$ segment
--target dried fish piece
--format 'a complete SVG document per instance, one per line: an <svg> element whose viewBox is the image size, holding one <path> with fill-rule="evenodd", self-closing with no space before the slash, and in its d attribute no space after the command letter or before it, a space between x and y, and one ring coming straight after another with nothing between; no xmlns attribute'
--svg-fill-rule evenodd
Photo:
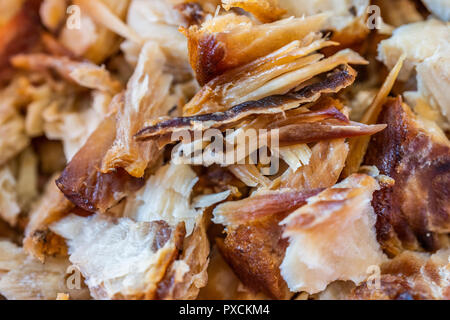
<svg viewBox="0 0 450 320"><path fill-rule="evenodd" d="M243 200L223 203L214 210L214 222L226 225L227 235L225 240L217 240L218 247L224 258L229 264L243 284L255 292L263 292L269 297L277 299L289 299L293 294L289 291L285 282L281 276L279 267L282 262L288 242L282 238L283 229L279 224L288 214L305 204L308 198L317 194L321 190L297 191L286 189L274 191L263 191Z"/></svg>
<svg viewBox="0 0 450 320"><path fill-rule="evenodd" d="M129 0L122 1L82 0L75 0L75 3L79 5L81 9L85 12L97 23L123 37L131 39L136 42L140 42L142 41L138 34L137 34L123 22L120 16L125 14L128 8Z"/></svg>
<svg viewBox="0 0 450 320"><path fill-rule="evenodd" d="M72 144L75 145L77 140L84 132L80 133L80 129L76 127L74 119L79 117L75 111L85 110L83 103L84 99L77 95L76 89L66 83L56 83L44 72L45 75L36 80L29 79L28 77L22 76L15 79L19 85L16 92L21 97L12 102L9 102L26 111L25 120L25 130L27 135L31 138L36 138L45 134L51 139L59 140L63 140L67 151L72 148ZM71 113L73 124L69 122L65 123L68 127L72 126L72 130L65 131L57 126L59 121L64 122L64 117L68 117ZM90 126L77 123L81 128Z"/></svg>
<svg viewBox="0 0 450 320"><path fill-rule="evenodd" d="M206 269L208 264L209 242L206 233L207 218L202 209L196 211L190 204L190 196L194 185L198 179L196 175L188 165L171 165L160 168L147 182L144 188L133 197L128 197L123 211L114 218L108 214L103 216L99 214L86 218L71 216L56 223L50 228L68 240L70 259L81 270L94 297L98 299L192 299L197 296L200 288L206 285ZM122 256L117 258L118 250ZM111 269L111 260L115 266ZM160 187L166 184L165 188Z"/></svg>
<svg viewBox="0 0 450 320"><path fill-rule="evenodd" d="M450 68L450 59L448 53L450 53L450 45L447 50L443 49L438 50L434 55L426 59L416 67L417 77L417 91L409 91L404 93L405 100L412 106L417 113L429 119L438 123L442 129L447 130L450 128L450 100L447 93L447 89L449 84ZM430 112L425 111L430 109Z"/></svg>
<svg viewBox="0 0 450 320"><path fill-rule="evenodd" d="M58 183L61 188L67 196L79 206L86 210L91 211L101 210L103 212L111 207L129 193L143 185L142 179L137 179L130 176L126 171L121 168L116 169L103 173L99 171L107 154L114 149L114 142L121 139L135 147L137 146L131 141L125 140L128 135L127 130L129 124L126 117L120 117L120 129L116 128L116 123L115 116L111 115L100 124L98 128L93 134L94 138L88 139L85 145L75 156L64 171L61 178ZM111 102L110 112L124 112L123 102L119 94L115 100ZM129 108L139 108L140 104L147 101L141 101L140 96L134 96L132 92L136 93L133 88L128 97L133 104ZM135 113L126 115L139 122L139 109ZM150 150L146 150L146 144L141 148L145 150L144 155L153 156ZM168 85L162 85L162 90L166 90ZM148 164L146 161L142 170L145 170ZM156 149L155 154L156 159L159 155ZM89 109L90 114L96 111L92 109ZM103 99L100 102L104 100L102 96L95 96ZM99 106L101 112L103 107ZM162 109L157 111L165 112ZM136 74L136 79L140 76ZM88 119L93 119L91 115ZM98 106L94 103L94 107ZM119 134L127 134L123 136Z"/></svg>
<svg viewBox="0 0 450 320"><path fill-rule="evenodd" d="M450 31L447 23L434 19L402 26L395 30L391 38L381 42L378 49L379 58L388 68L392 68L399 56L405 53L406 59L403 68L399 75L399 80L406 81L411 78L415 70L417 73L417 92L406 92L405 97L410 105L419 111L422 111L420 105L425 103L429 109L437 111L441 114L430 120L436 120L445 131L450 127L450 102L446 93L446 88L449 84L450 74L450 69L448 66L448 58L450 51ZM428 113L422 112L423 116Z"/></svg>
<svg viewBox="0 0 450 320"><path fill-rule="evenodd" d="M160 168L146 181L145 186L132 196L128 197L123 215L137 221L146 221L161 220L167 222L170 226L175 226L182 221L184 222L187 236L190 236L197 221L198 211L191 207L190 200L190 196L194 186L197 182L198 178L194 171L187 165L178 165L170 164Z"/></svg>
<svg viewBox="0 0 450 320"><path fill-rule="evenodd" d="M255 165L251 164L238 164L234 165L231 165L226 168L237 178L250 187L254 187L259 186L265 187L269 186L271 182L270 179L266 178Z"/></svg>
<svg viewBox="0 0 450 320"><path fill-rule="evenodd" d="M103 173L114 171L117 168L122 168L134 177L141 178L144 174L145 170L151 163L155 159L159 156L159 152L153 142L143 143L139 144L132 138L142 127L145 120L168 114L168 110L163 110L162 107L165 100L169 94L169 90L172 80L171 76L163 72L163 68L166 60L158 45L149 41L143 48L141 52L138 64L133 75L129 80L125 94L124 103L120 105L117 115L116 135L112 146L106 153L103 160L101 169Z"/></svg>
<svg viewBox="0 0 450 320"><path fill-rule="evenodd" d="M131 176L124 170L120 168L115 171L107 173L100 172L101 164L106 153L113 144L116 134L116 122L113 116L105 118L84 145L72 159L56 182L61 191L65 194L66 197L79 207L90 212L104 212L115 205L122 199L133 192L137 191L144 183L143 179L135 178ZM117 97L113 103L119 103L120 97Z"/></svg>
<svg viewBox="0 0 450 320"><path fill-rule="evenodd" d="M375 124L384 104L387 100L389 94L393 87L402 68L405 59L405 55L402 55L387 77L379 91L373 100L369 108L365 112L361 120L365 124L370 125ZM362 137L356 138L350 140L350 153L346 162L346 166L344 169L344 176L348 176L354 173L358 172L360 166L366 153L370 139L367 135Z"/></svg>
<svg viewBox="0 0 450 320"><path fill-rule="evenodd" d="M270 95L283 94L290 92L294 87L301 87L303 83L323 73L329 72L341 65L345 67L349 64L367 64L367 61L362 58L359 54L351 50L342 50L332 56L316 62L299 69L284 74L268 82L250 94L242 98L242 101L257 99L260 99Z"/></svg>
<svg viewBox="0 0 450 320"><path fill-rule="evenodd" d="M160 284L157 293L159 299L183 300L196 299L201 289L207 284L208 280L207 270L209 263L210 244L207 235L208 218L206 214L198 215L195 227L191 235L185 238L183 245L183 249L178 259L173 262L164 278Z"/></svg>
<svg viewBox="0 0 450 320"><path fill-rule="evenodd" d="M373 134L385 128L385 126L366 126L356 123L350 122L346 116L333 106L339 105L339 101L327 98L307 107L314 111L309 111L306 107L301 109L286 111L285 113L273 116L261 115L253 121L243 124L234 134L225 136L222 144L231 143L231 150L227 144L226 155L222 149L214 151L217 155L211 155L210 151L215 148L213 144L209 144L204 138L188 143L182 143L176 146L172 153L174 159L178 162L182 163L201 164L209 167L213 162L225 166L237 177L247 185L252 187L261 186L274 188L281 181L277 178L273 183L261 174L260 170L246 160L245 164L240 162L259 148L263 147L267 144L272 150L276 147L270 141L276 137L277 145L286 146L337 138ZM317 172L324 173L325 177L319 174L315 179L310 166L310 179L327 181L336 174L339 176L343 167L329 161L322 162L318 161ZM253 137L259 141L249 148L245 148L245 137L248 129L274 129L278 131L262 132ZM338 148L336 143L336 149L342 152L336 157L345 161L348 150ZM282 183L289 183L289 172L282 177ZM203 152L199 155L192 154L193 150ZM169 142L163 138L159 145ZM236 150L238 154L238 159L232 154ZM182 151L183 155L178 156ZM275 156L279 153L275 151ZM294 180L295 175L291 175ZM329 147L328 143L325 148ZM319 168L323 168L323 172Z"/></svg>
<svg viewBox="0 0 450 320"><path fill-rule="evenodd" d="M320 188L325 188L334 185L338 180L344 167L347 157L349 149L348 145L344 139L335 139L337 140L324 141L318 142L311 150L312 154L308 165L303 166L295 171L288 169L280 178L278 182L276 179L272 187L289 188L296 190L304 190Z"/></svg>
<svg viewBox="0 0 450 320"><path fill-rule="evenodd" d="M282 147L331 139L344 138L365 135L371 135L384 129L385 125L364 126L358 123L350 122L345 115L332 106L323 105L321 109L322 101L313 106L314 112L307 109L286 111L285 113L273 116L260 116L255 120L241 126L234 134L223 137L223 145L230 143L226 148L226 154L222 149L216 150L215 144L210 144L207 138L203 137L192 142L178 144L173 151L174 159L183 163L201 164L207 166L215 163L228 166L232 172L249 186L261 185L266 186L272 183L260 175L258 169L251 167L255 162L250 163L241 161L258 149L267 145L273 150L278 150L275 144ZM249 130L254 134L255 144L246 149L245 138ZM166 134L158 142L161 147L170 142ZM183 140L185 135L182 131L182 135L174 134L170 138ZM192 151L203 151L198 156ZM256 134L254 130L267 129ZM238 154L238 158L232 153L236 150ZM194 140L198 132L193 132ZM347 153L342 154L345 161ZM218 131L219 137L222 138L220 131ZM222 126L221 130L225 130Z"/></svg>
<svg viewBox="0 0 450 320"><path fill-rule="evenodd" d="M409 251L405 251L394 259L384 263L381 267L380 287L378 289L376 284L371 281L362 284L356 288L347 297L351 299L362 300L429 300L433 299L440 300L448 300L450 292L449 280L450 276L449 249L442 249L433 254L429 254Z"/></svg>
<svg viewBox="0 0 450 320"><path fill-rule="evenodd" d="M404 25L395 30L391 38L384 40L379 44L378 53L378 58L390 69L395 65L401 55L405 53L407 57L401 72L399 76L399 80L406 81L411 75L416 65L417 65L427 58L435 54L439 46L448 47L448 43L450 38L450 33L445 23L435 19Z"/></svg>
<svg viewBox="0 0 450 320"><path fill-rule="evenodd" d="M384 250L391 255L397 255L405 249L435 251L442 245L438 235L448 233L450 225L449 199L448 194L450 179L448 170L450 151L450 144L448 139L437 126L429 122L423 122L413 114L409 107L402 103L401 98L389 100L384 106L378 121L389 124L387 129L372 138L364 163L368 165L377 166L381 173L390 177L395 180L395 185L375 192L373 204L377 215L377 237Z"/></svg>
<svg viewBox="0 0 450 320"><path fill-rule="evenodd" d="M43 130L47 139L58 140L63 142L64 153L66 161L71 161L74 156L82 147L88 139L90 135L94 132L102 121L105 114L101 111L99 112L93 108L85 108L82 106L77 110L73 108L65 108L69 106L61 105L62 100L51 102L41 115L43 122Z"/></svg>
<svg viewBox="0 0 450 320"><path fill-rule="evenodd" d="M28 256L22 249L11 242L7 241L0 241L0 294L11 300L54 300L59 292L68 292L73 299L84 300L90 299L89 291L84 286L77 289L69 289L67 285L67 270L70 264L66 258L49 258L45 264Z"/></svg>
<svg viewBox="0 0 450 320"><path fill-rule="evenodd" d="M365 60L351 50L346 50L326 59L322 59L324 55L313 53L321 48L336 44L320 38L320 34L311 34L302 41L304 42L295 41L270 54L241 67L228 71L212 80L201 89L195 96L183 109L183 116L201 115L207 113L226 111L231 106L244 103L253 100L258 100L278 94L285 94L301 87L303 83L323 73L330 72L341 64L366 64Z"/></svg>
<svg viewBox="0 0 450 320"><path fill-rule="evenodd" d="M20 89L22 95L20 105L26 109L25 127L27 135L35 138L45 135L48 139L56 141L62 141L66 160L70 161L75 154L83 145L91 134L109 111L108 107L112 98L111 94L107 91L94 90L90 92L83 92L77 87L73 86L66 82L60 82L56 83L52 78L45 76L39 84L34 84L25 78L25 85Z"/></svg>
<svg viewBox="0 0 450 320"><path fill-rule="evenodd" d="M291 42L279 49L244 65L227 71L207 83L185 109L185 115L189 115L201 113L205 113L205 106L198 106L203 101L211 104L215 101L219 104L218 109L222 105L236 104L247 101L242 99L246 96L263 85L267 82L274 79L278 76L301 68L321 59L321 55L313 54L315 51L325 47L335 45L335 43L322 38L321 33L311 33L300 41L298 40Z"/></svg>
<svg viewBox="0 0 450 320"><path fill-rule="evenodd" d="M250 224L245 224L237 227L230 232L225 239L217 239L216 243L221 253L225 260L231 267L242 283L247 287L254 292L261 292L273 299L289 299L294 295L289 290L286 283L280 274L279 267L283 259L286 248L288 244L286 240L282 238L282 229L278 224L283 219L284 215L269 215Z"/></svg>
<svg viewBox="0 0 450 320"><path fill-rule="evenodd" d="M40 71L49 68L54 69L62 77L83 87L107 92L113 95L121 91L122 86L120 82L113 77L106 69L88 62L82 62L74 61L66 57L58 57L42 54L24 54L14 56L11 61L15 67L29 70Z"/></svg>
<svg viewBox="0 0 450 320"><path fill-rule="evenodd" d="M289 237L289 244L281 268L281 273L292 291L305 291L312 294L324 290L328 284L336 280L350 280L358 284L365 280L367 276L366 271L369 266L381 264L386 259L376 239L375 225L376 216L371 205L372 193L380 188L375 179L366 175L353 175L340 183L307 200L307 204L289 215L281 224L286 226L282 236Z"/></svg>
<svg viewBox="0 0 450 320"><path fill-rule="evenodd" d="M256 25L252 20L244 16L240 16L230 13L207 21L200 27L194 25L184 30L188 43L190 62L200 85L204 85L214 78L222 74L226 71L241 66L278 49L293 41L302 39L310 33L320 30L326 17L325 15L318 15L304 18L286 19L269 24Z"/></svg>
<svg viewBox="0 0 450 320"><path fill-rule="evenodd" d="M293 211L306 204L307 199L318 194L323 189L318 189L306 191L298 191L291 189L281 189L273 191L264 190L248 198L237 201L226 202L216 207L213 212L214 216L213 221L217 224L222 224L228 227L232 230L237 226L257 221L268 216L282 214Z"/></svg>
<svg viewBox="0 0 450 320"><path fill-rule="evenodd" d="M29 214L30 219L25 230L25 237L23 241L23 245L24 249L27 253L44 262L48 256L63 255L68 251L63 239L49 230L50 224L61 219L70 213L75 207L64 195L57 187L54 181L56 174L48 182L44 193Z"/></svg>
<svg viewBox="0 0 450 320"><path fill-rule="evenodd" d="M155 124L141 130L137 135L137 140L144 140L174 132L189 130L194 130L201 125L202 130L234 123L252 115L274 114L297 108L302 104L318 100L322 94L337 92L349 85L354 81L356 74L352 68L347 66L331 73L322 81L306 86L300 90L289 94L272 96L256 101L249 101L233 107L223 112L219 112L194 116L155 121Z"/></svg>
<svg viewBox="0 0 450 320"><path fill-rule="evenodd" d="M182 248L184 233L184 229L182 225L173 230L165 221L143 222L135 222L128 218L122 218L117 221L98 215L85 218L72 215L52 225L52 230L66 239L68 244L71 263L79 268L85 278L93 299L151 299L155 297L158 284L164 276L168 268L178 255L178 250Z"/></svg>
<svg viewBox="0 0 450 320"><path fill-rule="evenodd" d="M279 132L277 135L279 139L279 144L282 146L286 146L295 145L299 143L307 143L316 142L324 140L364 136L370 136L379 132L385 129L387 125L375 125L369 126L355 122L351 122L347 125L320 123L308 123L288 125L279 128Z"/></svg>
<svg viewBox="0 0 450 320"><path fill-rule="evenodd" d="M214 246L210 255L210 262L208 266L208 283L200 292L198 299L201 300L264 300L269 299L263 293L255 293L250 289L244 286L236 276L233 271L224 260L216 246Z"/></svg>

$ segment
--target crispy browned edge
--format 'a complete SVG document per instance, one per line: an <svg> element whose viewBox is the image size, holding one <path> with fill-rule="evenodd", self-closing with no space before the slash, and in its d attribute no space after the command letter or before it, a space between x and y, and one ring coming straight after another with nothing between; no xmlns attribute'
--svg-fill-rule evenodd
<svg viewBox="0 0 450 320"><path fill-rule="evenodd" d="M390 100L385 104L377 122L388 124L387 129L373 136L370 143L364 164L377 166L381 174L389 176L395 180L395 185L381 190L374 193L373 205L378 217L376 225L378 240L386 252L391 255L396 255L405 249L434 251L440 248L439 233L433 231L448 231L450 224L450 149L447 145L434 141L427 132L417 127L412 111L398 98ZM416 192L411 189L414 185Z"/></svg>
<svg viewBox="0 0 450 320"><path fill-rule="evenodd" d="M56 181L58 187L72 203L85 210L91 212L99 211L104 212L113 206L124 197L130 193L136 191L144 185L144 178L135 178L130 175L123 169L119 168L114 171L107 173L102 173L100 170L102 162L104 156L111 146L114 141L116 133L116 118L112 115L105 118L86 143L73 158Z"/></svg>
<svg viewBox="0 0 450 320"><path fill-rule="evenodd" d="M187 117L178 117L163 121L151 126L144 128L135 135L138 140L146 140L156 136L165 134L174 129L182 129L180 128L190 129L194 122L209 122L213 121L219 124L225 122L230 123L244 115L258 114L270 109L280 107L287 103L298 101L307 100L312 98L319 94L333 92L335 92L352 84L356 77L356 71L347 65L342 65L330 72L324 80L314 83L303 88L296 92L280 95L270 96L257 101L249 101L235 106L224 112L219 112Z"/></svg>

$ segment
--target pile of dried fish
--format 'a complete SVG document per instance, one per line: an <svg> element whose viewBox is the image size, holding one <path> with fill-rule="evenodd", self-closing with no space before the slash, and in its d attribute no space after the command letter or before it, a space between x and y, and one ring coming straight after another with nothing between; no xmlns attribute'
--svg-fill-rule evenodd
<svg viewBox="0 0 450 320"><path fill-rule="evenodd" d="M22 299L450 299L450 95L450 5L442 1L403 1L185 0L12 0L0 4L0 298ZM375 288L372 282L374 269L378 275Z"/></svg>

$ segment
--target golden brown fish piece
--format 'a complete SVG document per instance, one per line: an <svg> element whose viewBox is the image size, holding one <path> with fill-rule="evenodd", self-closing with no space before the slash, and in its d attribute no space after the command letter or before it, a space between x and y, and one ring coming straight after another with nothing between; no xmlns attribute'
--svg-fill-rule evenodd
<svg viewBox="0 0 450 320"><path fill-rule="evenodd" d="M227 227L227 236L225 240L217 239L217 245L224 258L232 268L243 284L256 292L262 292L271 298L280 299L289 299L293 294L289 290L285 281L281 276L279 267L284 257L288 243L287 239L282 238L283 227L278 224L290 213L306 203L306 199L318 193L320 190L299 192L287 190L281 190L259 195L235 202L227 202L217 207L214 213L216 223L224 223Z"/></svg>
<svg viewBox="0 0 450 320"><path fill-rule="evenodd" d="M104 156L114 142L116 131L116 121L112 115L104 119L104 120L66 167L56 182L58 186L68 199L81 208L87 211L92 212L99 211L104 212L132 192L136 191L144 185L144 179L131 177L125 170L120 168L115 171L104 173L100 172L101 164Z"/></svg>
<svg viewBox="0 0 450 320"><path fill-rule="evenodd" d="M348 125L344 125L329 123L322 123L303 123L284 126L279 128L279 132L278 137L280 146L287 146L296 145L300 143L311 143L325 140L363 136L370 136L385 129L386 125L373 125L369 126L351 121Z"/></svg>
<svg viewBox="0 0 450 320"><path fill-rule="evenodd" d="M255 101L272 96L285 94L296 91L308 84L308 80L330 73L341 65L358 64L364 64L368 63L358 54L351 50L343 50L332 56L324 59L323 55L316 52L324 47L336 45L335 42L328 41L319 33L312 33L300 41L294 41L278 50L242 66L228 71L216 77L203 86L201 90L183 108L183 116L190 116L217 112L223 112L236 105L251 101ZM347 68L347 73L352 74L351 70Z"/></svg>
<svg viewBox="0 0 450 320"><path fill-rule="evenodd" d="M144 125L145 120L154 118L158 116L166 115L168 110L164 109L164 102L169 95L169 91L173 78L168 74L163 71L166 59L163 53L157 44L150 42L143 47L139 56L139 60L135 70L128 82L124 95L124 103L119 106L116 118L117 119L115 139L111 147L105 154L101 167L103 173L113 172L118 169L124 169L129 174L135 177L139 178L143 177L146 169L160 155L154 143L138 143L132 138Z"/></svg>
<svg viewBox="0 0 450 320"><path fill-rule="evenodd" d="M220 251L224 258L244 285L248 287L255 292L262 292L271 298L276 299L289 299L294 295L289 290L286 283L280 273L279 265L281 265L288 243L287 239L282 239L282 232L283 228L278 225L285 218L286 213L282 215L269 215L253 223L239 226L228 234L225 240L221 239L217 239L216 243Z"/></svg>
<svg viewBox="0 0 450 320"><path fill-rule="evenodd" d="M190 62L200 84L204 85L217 76L222 74L226 71L245 64L276 50L295 40L300 40L310 33L319 31L326 18L325 14L303 18L285 19L269 24L255 25L253 21L247 17L233 14L226 14L207 21L200 27L195 25L186 29L182 29L188 39Z"/></svg>
<svg viewBox="0 0 450 320"><path fill-rule="evenodd" d="M214 246L210 255L210 262L208 268L208 282L206 287L202 288L198 297L199 300L264 300L269 299L263 293L255 293L251 290L243 285L239 279L236 276L233 271L224 260L216 246Z"/></svg>
<svg viewBox="0 0 450 320"><path fill-rule="evenodd" d="M301 167L294 173L289 169L278 179L273 182L273 188L280 188L275 191L260 191L249 198L234 202L227 202L218 206L214 212L214 222L225 224L227 228L227 235L224 241L218 241L218 246L224 257L244 284L256 292L263 292L270 297L280 299L290 298L293 294L288 290L287 285L280 273L280 266L284 258L288 242L282 237L285 227L280 225L281 221L293 211L305 205L307 199L319 193L324 188L332 187L337 181L343 168L348 150L348 146L342 138L336 140L319 142L312 150L312 155L309 164Z"/></svg>
<svg viewBox="0 0 450 320"><path fill-rule="evenodd" d="M318 100L322 94L331 93L335 93L348 86L353 82L356 76L356 72L350 66L343 66L330 73L322 80L306 86L296 92L280 95L270 96L257 101L249 101L235 106L225 111L184 117L174 118L166 120L163 119L155 120L155 124L148 126L137 133L136 138L141 141L150 140L153 138L176 132L188 130L192 131L201 125L203 130L220 127L225 128L254 115L270 115L275 116L291 109L295 109L304 104ZM344 119L343 115L339 116L339 111L333 114L339 119ZM320 121L320 118L315 119Z"/></svg>
<svg viewBox="0 0 450 320"><path fill-rule="evenodd" d="M365 159L365 165L374 165L379 169L381 174L387 175L395 180L394 186L377 191L374 195L373 205L378 216L377 225L378 240L389 255L396 255L405 249L435 251L441 247L439 235L448 233L450 229L450 143L446 137L439 129L428 122L423 122L413 114L409 107L402 103L401 98L387 100L378 119L378 123L387 123L388 126L386 130L372 137Z"/></svg>
<svg viewBox="0 0 450 320"><path fill-rule="evenodd" d="M242 200L231 202L227 202L216 207L214 211L215 218L213 222L228 225L238 225L255 222L267 216L281 214L294 211L305 204L306 199L319 193L323 189L318 189L306 191L298 191L287 189L282 189L280 190L263 192Z"/></svg>
<svg viewBox="0 0 450 320"><path fill-rule="evenodd" d="M71 215L51 225L51 230L65 238L69 247L70 261L80 269L94 297L106 299L195 299L200 288L206 285L208 258L210 246L206 231L210 219L203 209L217 202L212 199L195 204L190 203L194 184L199 180L189 165L168 164L160 168L148 178L145 186L105 214L98 213L85 218Z"/></svg>

